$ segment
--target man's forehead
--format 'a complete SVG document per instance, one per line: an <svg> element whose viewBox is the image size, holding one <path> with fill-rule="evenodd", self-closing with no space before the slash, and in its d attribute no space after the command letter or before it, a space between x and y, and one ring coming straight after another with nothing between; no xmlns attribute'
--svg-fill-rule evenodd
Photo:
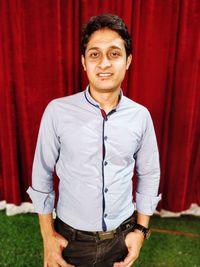
<svg viewBox="0 0 200 267"><path fill-rule="evenodd" d="M112 30L108 29L101 29L103 30L98 30L94 32L91 36L87 45L87 49L86 50L94 49L98 49L113 48L124 49L124 41L118 33Z"/></svg>

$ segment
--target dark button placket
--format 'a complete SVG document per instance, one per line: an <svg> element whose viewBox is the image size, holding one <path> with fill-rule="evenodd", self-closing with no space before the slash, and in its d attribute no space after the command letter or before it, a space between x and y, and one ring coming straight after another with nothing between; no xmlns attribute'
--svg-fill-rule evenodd
<svg viewBox="0 0 200 267"><path fill-rule="evenodd" d="M106 112L104 110L100 109L102 117L103 117L103 122L102 139L102 157L103 155L102 162L102 195L103 193L102 202L102 227L103 231L105 231L107 230L107 226L105 220L105 219L107 216L107 214L105 212L105 204L106 206L105 199L105 195L108 191L108 188L105 188L105 176L104 169L108 164L109 163L105 160L106 154L106 148L105 143L108 139L107 135L105 135L105 124L108 120L108 117L115 112L117 111L115 110L110 111L107 115Z"/></svg>
<svg viewBox="0 0 200 267"><path fill-rule="evenodd" d="M89 94L89 88L88 90L88 94L85 90L85 97L88 103L95 107L96 110L100 110L101 114L103 118L103 123L102 128L103 126L102 133L102 197L102 227L103 231L105 231L107 230L107 226L104 219L108 216L107 215L105 212L105 195L108 191L108 188L105 188L105 182L104 171L105 165L106 167L108 163L105 159L106 152L105 141L107 141L108 137L106 136L105 135L105 124L108 120L108 119L112 114L116 112L116 109L111 110L108 114L102 109L101 109L100 105L91 98ZM121 96L122 92L120 95Z"/></svg>

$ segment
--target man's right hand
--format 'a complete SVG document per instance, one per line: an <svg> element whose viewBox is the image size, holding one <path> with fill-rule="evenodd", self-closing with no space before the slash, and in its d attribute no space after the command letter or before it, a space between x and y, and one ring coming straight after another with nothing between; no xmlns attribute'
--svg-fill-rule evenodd
<svg viewBox="0 0 200 267"><path fill-rule="evenodd" d="M63 259L62 254L63 249L68 245L68 241L62 236L56 232L54 228L53 217L52 213L48 213L50 214L39 214L39 221L41 230L42 238L43 236L44 254L44 267L76 267L73 265L69 264Z"/></svg>
<svg viewBox="0 0 200 267"><path fill-rule="evenodd" d="M69 264L63 259L62 254L62 250L68 245L68 241L59 234L56 232L54 232L54 233L47 237L43 238L44 250L44 267L76 267L73 265Z"/></svg>

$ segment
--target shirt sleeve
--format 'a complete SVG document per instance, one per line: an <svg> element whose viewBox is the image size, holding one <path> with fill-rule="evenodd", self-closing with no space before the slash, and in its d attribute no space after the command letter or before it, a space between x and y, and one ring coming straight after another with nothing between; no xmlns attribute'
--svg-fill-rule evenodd
<svg viewBox="0 0 200 267"><path fill-rule="evenodd" d="M32 185L28 188L27 192L32 200L35 212L43 214L51 213L53 211L55 198L55 194L53 186L53 174L55 166L59 156L60 146L59 139L56 132L57 132L55 113L53 102L50 102L46 108L42 117L37 142L34 158L32 172Z"/></svg>
<svg viewBox="0 0 200 267"><path fill-rule="evenodd" d="M160 172L159 155L155 133L152 120L148 110L146 110L146 114L143 127L143 133L141 143L139 148L135 156L136 164L137 185L136 190L136 208L138 212L147 215L152 215L156 209L157 205L161 198L161 194L158 196L158 191L160 179Z"/></svg>

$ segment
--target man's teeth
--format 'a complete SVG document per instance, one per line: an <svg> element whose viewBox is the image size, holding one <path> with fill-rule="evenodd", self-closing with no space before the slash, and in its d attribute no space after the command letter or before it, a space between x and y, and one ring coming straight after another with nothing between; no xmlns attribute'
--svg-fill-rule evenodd
<svg viewBox="0 0 200 267"><path fill-rule="evenodd" d="M111 73L99 73L98 75L101 77L107 77L111 76Z"/></svg>

